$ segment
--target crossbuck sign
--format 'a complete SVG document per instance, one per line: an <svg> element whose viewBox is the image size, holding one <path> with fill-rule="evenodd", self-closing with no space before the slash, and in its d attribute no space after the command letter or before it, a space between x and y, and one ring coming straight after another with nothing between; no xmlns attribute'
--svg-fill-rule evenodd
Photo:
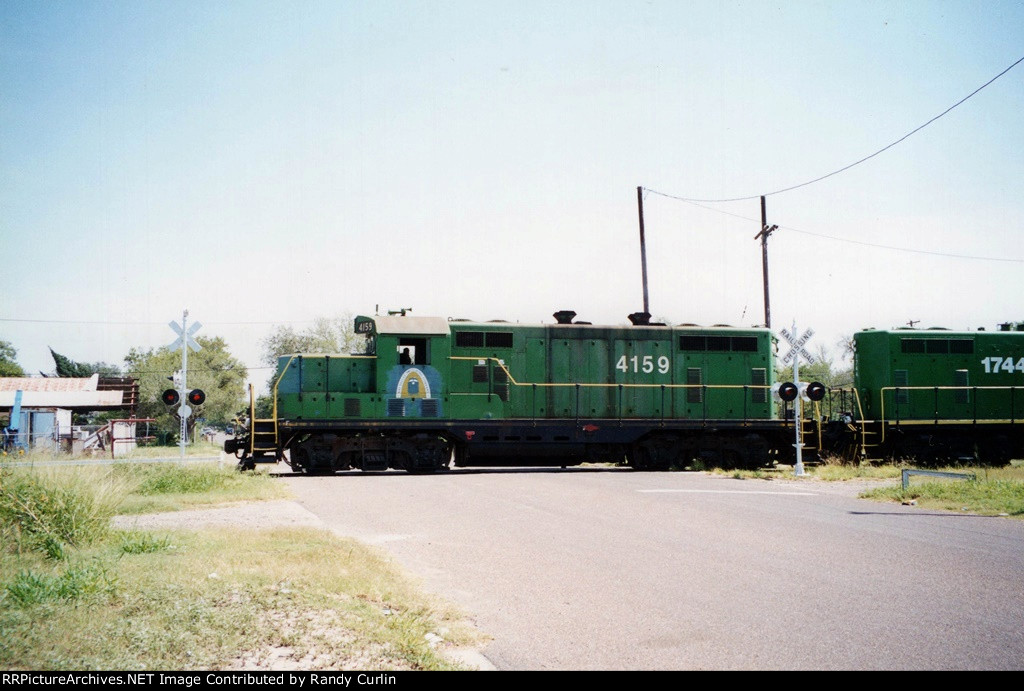
<svg viewBox="0 0 1024 691"><path fill-rule="evenodd" d="M782 360L783 364L789 365L794 358L802 357L807 364L814 364L814 357L803 347L814 334L813 329L809 328L798 339L796 336L796 326L794 324L792 333L785 328L781 328L781 334L783 338L792 348L783 356Z"/></svg>

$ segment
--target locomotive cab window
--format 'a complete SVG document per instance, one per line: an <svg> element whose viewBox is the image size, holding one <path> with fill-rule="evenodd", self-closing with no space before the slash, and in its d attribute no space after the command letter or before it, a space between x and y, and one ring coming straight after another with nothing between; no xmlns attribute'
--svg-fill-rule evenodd
<svg viewBox="0 0 1024 691"><path fill-rule="evenodd" d="M399 364L421 365L425 365L429 364L428 350L426 338L418 338L404 337L399 339L399 344L397 348Z"/></svg>

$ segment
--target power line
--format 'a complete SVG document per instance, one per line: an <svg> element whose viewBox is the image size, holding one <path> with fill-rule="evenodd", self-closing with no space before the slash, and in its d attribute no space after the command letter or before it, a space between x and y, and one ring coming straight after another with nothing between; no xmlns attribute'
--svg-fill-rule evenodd
<svg viewBox="0 0 1024 691"><path fill-rule="evenodd" d="M699 199L672 195L648 188L644 189L657 195L681 201L689 202L720 203L751 200L764 196L772 196L807 186L839 174L873 158L900 143L919 131L941 118L1004 75L1023 61L1024 55L1001 72L960 100L945 110L901 137L871 154L831 172L801 183L766 193L725 199Z"/></svg>
<svg viewBox="0 0 1024 691"><path fill-rule="evenodd" d="M886 245L878 243L874 243L804 230L783 224L778 224L779 228L811 236L842 242L880 249L960 259L983 261L992 261L1014 263L1024 263L1024 259L997 257L991 257L940 252L936 251ZM689 200L680 200L706 210L744 220L758 223L759 219L746 216L703 205Z"/></svg>

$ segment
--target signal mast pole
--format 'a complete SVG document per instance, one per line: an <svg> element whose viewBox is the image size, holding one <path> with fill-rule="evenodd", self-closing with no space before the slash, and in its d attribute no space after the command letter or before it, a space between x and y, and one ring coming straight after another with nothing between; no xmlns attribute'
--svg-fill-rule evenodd
<svg viewBox="0 0 1024 691"><path fill-rule="evenodd" d="M183 343L181 348L182 352L182 363L179 395L182 402L182 406L179 410L180 425L179 434L180 462L184 465L185 457L185 449L187 429L187 415L183 414L182 408L187 408L187 387L186 383L187 369L187 354L189 349L187 344ZM188 334L187 325L188 310L183 310L182 327L182 331Z"/></svg>

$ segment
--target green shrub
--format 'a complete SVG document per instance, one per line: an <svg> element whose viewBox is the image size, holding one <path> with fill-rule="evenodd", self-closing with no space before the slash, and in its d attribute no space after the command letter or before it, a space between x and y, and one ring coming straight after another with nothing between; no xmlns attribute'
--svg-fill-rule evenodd
<svg viewBox="0 0 1024 691"><path fill-rule="evenodd" d="M88 544L101 538L108 532L109 520L114 513L121 493L109 482L109 475L89 477L81 474L62 472L47 474L32 470L15 470L0 468L0 537L9 548L39 551L54 559L63 559L67 548Z"/></svg>
<svg viewBox="0 0 1024 691"><path fill-rule="evenodd" d="M166 551L172 547L169 537L138 530L121 531L120 538L120 549L123 554L145 554Z"/></svg>
<svg viewBox="0 0 1024 691"><path fill-rule="evenodd" d="M207 466L187 466L171 463L148 464L123 464L116 466L119 472L131 478L137 485L136 493L147 496L165 494L192 494L206 492L222 488L236 482L238 474L232 469Z"/></svg>
<svg viewBox="0 0 1024 691"><path fill-rule="evenodd" d="M27 607L53 601L74 601L100 594L112 595L116 591L117 577L98 561L72 566L55 575L26 570L19 572L12 581L5 586L5 594L16 606Z"/></svg>

